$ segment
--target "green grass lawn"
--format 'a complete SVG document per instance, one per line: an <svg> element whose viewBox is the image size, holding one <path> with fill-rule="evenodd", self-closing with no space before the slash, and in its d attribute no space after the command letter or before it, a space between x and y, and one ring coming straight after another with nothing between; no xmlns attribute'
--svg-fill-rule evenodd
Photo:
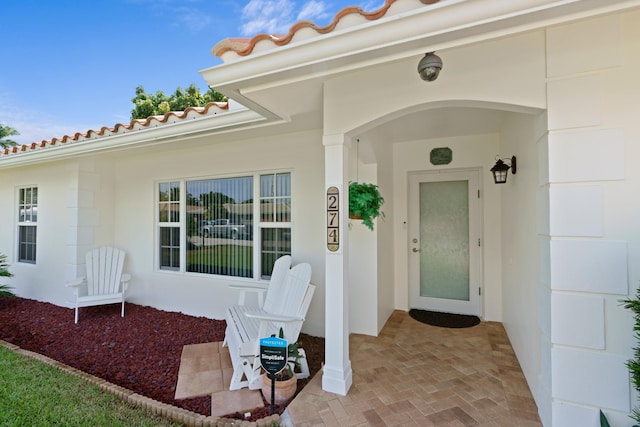
<svg viewBox="0 0 640 427"><path fill-rule="evenodd" d="M195 263L204 263L219 267L237 267L247 269L252 267L253 251L253 246L222 245L203 247L187 251L187 260L188 264Z"/></svg>
<svg viewBox="0 0 640 427"><path fill-rule="evenodd" d="M187 250L187 271L213 274L230 275L240 277L252 277L253 259L253 247L240 245L216 245Z"/></svg>
<svg viewBox="0 0 640 427"><path fill-rule="evenodd" d="M58 369L0 347L0 426L122 426L179 426L183 425L149 413L145 409L137 407L81 379L66 373Z"/></svg>

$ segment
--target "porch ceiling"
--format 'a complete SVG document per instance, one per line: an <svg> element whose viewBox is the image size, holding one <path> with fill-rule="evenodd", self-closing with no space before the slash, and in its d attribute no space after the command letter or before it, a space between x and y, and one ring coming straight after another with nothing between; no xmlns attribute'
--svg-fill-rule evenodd
<svg viewBox="0 0 640 427"><path fill-rule="evenodd" d="M511 113L503 110L462 107L443 107L445 108L430 109L411 113L384 123L376 125L360 135L365 139L372 141L402 142L418 140L500 132L506 116Z"/></svg>

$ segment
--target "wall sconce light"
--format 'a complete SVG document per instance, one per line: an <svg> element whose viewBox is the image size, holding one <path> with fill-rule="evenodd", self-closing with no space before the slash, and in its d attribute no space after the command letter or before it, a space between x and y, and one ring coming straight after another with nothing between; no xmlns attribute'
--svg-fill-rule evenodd
<svg viewBox="0 0 640 427"><path fill-rule="evenodd" d="M421 79L430 82L436 80L438 77L443 65L441 58L436 55L432 52L426 54L420 61L417 69Z"/></svg>
<svg viewBox="0 0 640 427"><path fill-rule="evenodd" d="M511 169L512 174L516 174L516 157L512 155L511 159L506 158L502 159L496 156L497 160L495 165L490 169L493 175L495 184L502 184L506 183L508 174L508 170ZM508 164L504 162L504 161L510 162Z"/></svg>

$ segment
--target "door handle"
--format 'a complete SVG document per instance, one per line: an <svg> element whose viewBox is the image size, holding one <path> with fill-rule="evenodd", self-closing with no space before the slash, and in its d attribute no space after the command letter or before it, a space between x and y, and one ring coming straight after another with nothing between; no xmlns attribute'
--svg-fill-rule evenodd
<svg viewBox="0 0 640 427"><path fill-rule="evenodd" d="M414 248L411 250L415 253L420 252L420 249Z"/></svg>

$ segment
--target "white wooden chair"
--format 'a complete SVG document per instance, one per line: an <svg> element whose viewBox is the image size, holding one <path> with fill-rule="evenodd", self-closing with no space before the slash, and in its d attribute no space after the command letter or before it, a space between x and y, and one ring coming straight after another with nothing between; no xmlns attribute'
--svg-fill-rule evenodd
<svg viewBox="0 0 640 427"><path fill-rule="evenodd" d="M275 264L270 282L267 288L234 285L231 287L241 290L239 304L229 308L225 318L227 325L224 344L228 346L233 366L233 372L230 384L230 390L236 390L245 387L258 390L262 385L260 368L259 339L273 335L277 336L281 327L284 332L284 336L291 345L297 341L315 289L314 285L310 284L311 268L309 264L303 263L290 268L291 258L286 256L278 259ZM302 357L297 361L300 367L299 379L309 377L309 370L303 348L299 348L299 352ZM249 305L245 304L245 296L246 292L256 292L260 295L266 293L264 299L260 296L258 304Z"/></svg>
<svg viewBox="0 0 640 427"><path fill-rule="evenodd" d="M66 285L74 289L75 301L75 323L78 323L78 308L83 307L94 306L106 304L121 303L121 316L124 317L125 311L124 305L126 293L131 276L122 273L125 257L125 251L111 247L101 247L89 251L86 256L86 276Z"/></svg>
<svg viewBox="0 0 640 427"><path fill-rule="evenodd" d="M268 287L261 286L229 284L229 288L239 290L240 292L238 305L243 306L247 304L246 298L248 294L255 294L257 297L257 304L259 307L263 307L265 302L265 295L270 298L267 304L267 308L273 307L278 304L275 300L277 294L281 292L277 288L283 287L286 280L286 276L290 270L292 261L291 256L286 255L279 258L275 261ZM267 292L271 288L271 293ZM270 293L274 296L269 297ZM255 306L255 301L251 301L254 303Z"/></svg>

